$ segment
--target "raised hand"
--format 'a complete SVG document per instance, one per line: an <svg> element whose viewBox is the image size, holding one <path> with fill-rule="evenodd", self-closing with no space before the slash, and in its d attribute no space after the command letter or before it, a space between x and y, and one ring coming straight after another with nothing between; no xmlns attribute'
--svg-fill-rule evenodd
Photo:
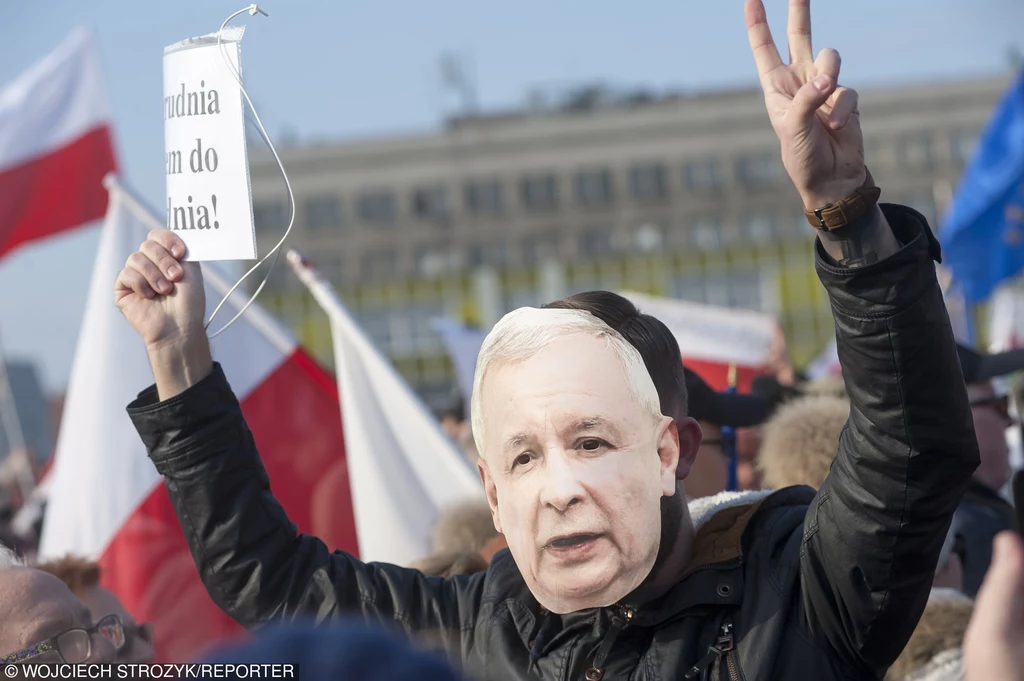
<svg viewBox="0 0 1024 681"><path fill-rule="evenodd" d="M1013 532L1004 532L996 537L992 562L977 597L973 614L964 638L965 673L967 681L985 681L989 679L1004 681L1024 681L1024 543L1019 535Z"/></svg>
<svg viewBox="0 0 1024 681"><path fill-rule="evenodd" d="M179 393L207 374L211 365L209 345L204 326L205 294L201 269L198 263L181 261L186 252L185 243L170 230L155 230L129 259L115 281L114 294L116 304L146 345L161 398L165 399Z"/></svg>
<svg viewBox="0 0 1024 681"><path fill-rule="evenodd" d="M807 209L812 210L849 196L865 182L864 147L858 108L858 96L855 91L838 85L841 62L839 53L833 49L823 49L815 59L812 48L810 0L790 0L788 28L790 64L784 63L773 39L762 0L746 0L745 15L749 37L772 125L781 143L782 160Z"/></svg>

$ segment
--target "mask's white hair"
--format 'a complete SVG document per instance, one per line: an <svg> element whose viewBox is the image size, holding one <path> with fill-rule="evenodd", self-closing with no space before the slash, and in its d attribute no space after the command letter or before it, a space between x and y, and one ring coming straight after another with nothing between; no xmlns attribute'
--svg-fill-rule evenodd
<svg viewBox="0 0 1024 681"><path fill-rule="evenodd" d="M481 406L482 394L481 387L489 369L498 366L516 365L526 361L556 340L572 334L582 334L598 339L604 339L620 361L626 372L628 385L637 403L655 419L662 418L658 393L639 352L616 331L591 313L579 310L524 308L507 313L493 328L483 342L476 365L471 403L471 426L478 451L484 455L484 418ZM594 371L602 371L602 367L595 366Z"/></svg>
<svg viewBox="0 0 1024 681"><path fill-rule="evenodd" d="M21 560L13 550L0 543L0 572L9 569L24 566L24 561Z"/></svg>

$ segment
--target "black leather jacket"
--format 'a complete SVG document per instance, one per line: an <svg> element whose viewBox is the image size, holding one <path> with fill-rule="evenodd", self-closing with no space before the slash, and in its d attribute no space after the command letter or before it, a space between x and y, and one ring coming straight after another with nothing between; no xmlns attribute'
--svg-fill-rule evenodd
<svg viewBox="0 0 1024 681"><path fill-rule="evenodd" d="M940 251L922 216L901 206L883 207L903 247L892 258L854 271L827 264L819 246L816 266L831 301L852 410L830 475L819 491L794 487L720 510L699 528L693 561L674 588L651 604L628 603L558 617L543 611L527 589L507 549L497 555L486 573L443 580L397 566L361 563L345 553L331 551L315 537L298 534L270 492L267 476L237 401L218 366L212 374L182 394L160 404L152 387L129 406L129 413L165 481L198 568L211 597L242 625L255 629L268 622L311 616L320 620L352 612L397 625L414 635L430 634L458 653L469 674L480 679L682 679L697 664L694 677L754 681L880 679L909 639L926 604L936 563L954 512L978 463L977 445L954 340L933 267Z"/></svg>

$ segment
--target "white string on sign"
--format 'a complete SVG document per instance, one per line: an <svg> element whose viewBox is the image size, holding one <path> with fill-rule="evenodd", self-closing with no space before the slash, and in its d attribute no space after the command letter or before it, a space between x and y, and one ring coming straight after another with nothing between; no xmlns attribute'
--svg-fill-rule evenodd
<svg viewBox="0 0 1024 681"><path fill-rule="evenodd" d="M295 205L293 192L287 172L241 80L239 72L232 67L221 38L226 25L236 17L247 12L253 17L258 13L266 16L270 16L253 3L229 16L222 24L217 33L217 44L226 66L238 85L249 107L260 135L271 151L281 171L288 193L290 216L287 228L280 240L270 251L235 283L216 307L203 327L208 330L215 316L242 282L273 255L273 260L264 278L249 300L226 325L208 337L212 339L224 331L242 316L256 299L264 287L277 262L281 248L291 231L295 220Z"/></svg>

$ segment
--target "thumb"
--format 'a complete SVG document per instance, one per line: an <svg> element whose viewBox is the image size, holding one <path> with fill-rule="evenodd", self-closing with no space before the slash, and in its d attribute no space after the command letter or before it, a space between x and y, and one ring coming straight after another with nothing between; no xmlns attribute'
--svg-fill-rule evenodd
<svg viewBox="0 0 1024 681"><path fill-rule="evenodd" d="M805 125L813 121L816 111L823 106L835 90L837 84L835 80L826 74L819 74L802 86L797 92L792 101L791 112L794 119Z"/></svg>
<svg viewBox="0 0 1024 681"><path fill-rule="evenodd" d="M992 562L977 596L975 607L975 613L987 622L986 629L1003 632L1018 631L1024 626L1024 544L1018 534L1011 532L1003 532L995 538Z"/></svg>

